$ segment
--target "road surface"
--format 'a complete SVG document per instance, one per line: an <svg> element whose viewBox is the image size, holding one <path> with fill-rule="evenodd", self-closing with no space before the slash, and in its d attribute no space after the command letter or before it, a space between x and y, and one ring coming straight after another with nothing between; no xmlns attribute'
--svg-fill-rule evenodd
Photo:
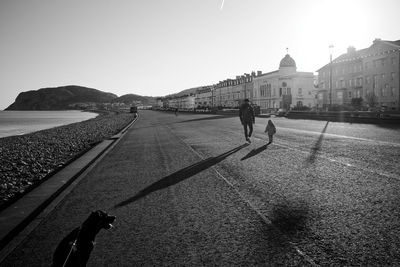
<svg viewBox="0 0 400 267"><path fill-rule="evenodd" d="M84 220L92 210L103 209L118 217L113 230L99 232L88 266L267 266L303 266L400 265L400 163L400 127L304 120L291 120L284 118L272 118L278 130L273 143L267 146L268 138L263 132L268 119L257 117L251 144L246 146L243 131L238 118L210 115L175 114L152 111L142 111L137 122L122 139L29 236L25 241L2 262L2 266L48 266L56 245L65 235Z"/></svg>

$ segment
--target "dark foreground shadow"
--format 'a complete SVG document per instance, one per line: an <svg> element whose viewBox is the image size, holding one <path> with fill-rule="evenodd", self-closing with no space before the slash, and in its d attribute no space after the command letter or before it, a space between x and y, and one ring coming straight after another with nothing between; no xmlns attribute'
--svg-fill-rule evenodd
<svg viewBox="0 0 400 267"><path fill-rule="evenodd" d="M314 163L316 157L318 153L321 148L324 136L324 132L325 133L329 123L329 121L327 121L325 126L322 131L317 141L311 149L310 154L307 159L306 162L307 164L311 164Z"/></svg>
<svg viewBox="0 0 400 267"><path fill-rule="evenodd" d="M220 162L226 158L230 155L235 153L249 144L244 144L239 146L216 157L211 157L180 170L165 177L145 188L139 192L134 196L115 205L114 208L118 208L129 204L136 201L141 198L151 193L168 187L178 183L207 169Z"/></svg>
<svg viewBox="0 0 400 267"><path fill-rule="evenodd" d="M273 207L271 217L271 221L275 227L276 227L283 233L289 237L294 236L299 236L304 235L307 231L307 223L311 216L312 217L310 209L306 203L279 203Z"/></svg>
<svg viewBox="0 0 400 267"><path fill-rule="evenodd" d="M241 161L242 161L257 155L258 154L267 149L267 148L270 143L267 143L267 144L260 147L256 149L251 150L248 154L241 159Z"/></svg>

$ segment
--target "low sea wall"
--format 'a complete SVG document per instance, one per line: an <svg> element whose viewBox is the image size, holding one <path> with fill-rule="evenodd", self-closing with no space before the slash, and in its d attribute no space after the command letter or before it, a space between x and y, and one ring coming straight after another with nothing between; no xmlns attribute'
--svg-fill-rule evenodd
<svg viewBox="0 0 400 267"><path fill-rule="evenodd" d="M93 119L40 131L24 135L0 138L0 210L6 207L15 200L38 185L43 181L50 177L56 172L87 151L100 141L107 139L120 131L134 119L134 114L128 113L103 113Z"/></svg>
<svg viewBox="0 0 400 267"><path fill-rule="evenodd" d="M400 113L396 112L357 112L343 111L315 112L291 111L286 114L286 118L295 119L305 119L322 120L339 122L362 123L385 124L400 124Z"/></svg>

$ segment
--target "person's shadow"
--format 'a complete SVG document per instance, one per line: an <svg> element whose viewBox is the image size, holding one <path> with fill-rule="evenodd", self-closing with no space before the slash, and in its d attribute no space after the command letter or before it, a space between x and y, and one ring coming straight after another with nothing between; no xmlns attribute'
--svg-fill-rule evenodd
<svg viewBox="0 0 400 267"><path fill-rule="evenodd" d="M327 129L329 122L330 121L327 121L318 139L313 146L310 151L310 153L306 160L306 165L313 164L315 161L319 152L320 152L322 145L324 137L324 135Z"/></svg>
<svg viewBox="0 0 400 267"><path fill-rule="evenodd" d="M136 201L141 198L151 193L168 187L178 183L199 173L202 171L207 169L220 162L226 158L230 155L235 153L249 144L243 144L216 157L211 157L189 166L176 172L169 175L157 181L145 188L139 192L134 196L119 203L114 206L114 208L118 208L129 204Z"/></svg>
<svg viewBox="0 0 400 267"><path fill-rule="evenodd" d="M248 154L244 156L241 160L242 161L252 157L262 152L267 149L268 145L271 144L270 142L268 143L267 144L260 147L256 149L251 150Z"/></svg>

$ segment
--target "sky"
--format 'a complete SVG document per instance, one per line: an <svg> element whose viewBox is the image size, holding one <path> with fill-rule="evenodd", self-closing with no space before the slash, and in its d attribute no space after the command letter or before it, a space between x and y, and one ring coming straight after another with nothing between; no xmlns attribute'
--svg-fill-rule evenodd
<svg viewBox="0 0 400 267"><path fill-rule="evenodd" d="M42 88L70 85L79 85L113 93L119 96L132 93L147 96L164 96L190 88L215 84L223 80L254 71L270 72L278 69L280 61L288 52L296 62L298 71L316 72L319 68L328 63L330 54L329 46L334 45L332 53L334 58L346 52L347 47L352 46L361 49L369 47L375 38L394 41L400 39L400 1L394 0L112 0L0 0L0 111L14 102L19 93Z"/></svg>

